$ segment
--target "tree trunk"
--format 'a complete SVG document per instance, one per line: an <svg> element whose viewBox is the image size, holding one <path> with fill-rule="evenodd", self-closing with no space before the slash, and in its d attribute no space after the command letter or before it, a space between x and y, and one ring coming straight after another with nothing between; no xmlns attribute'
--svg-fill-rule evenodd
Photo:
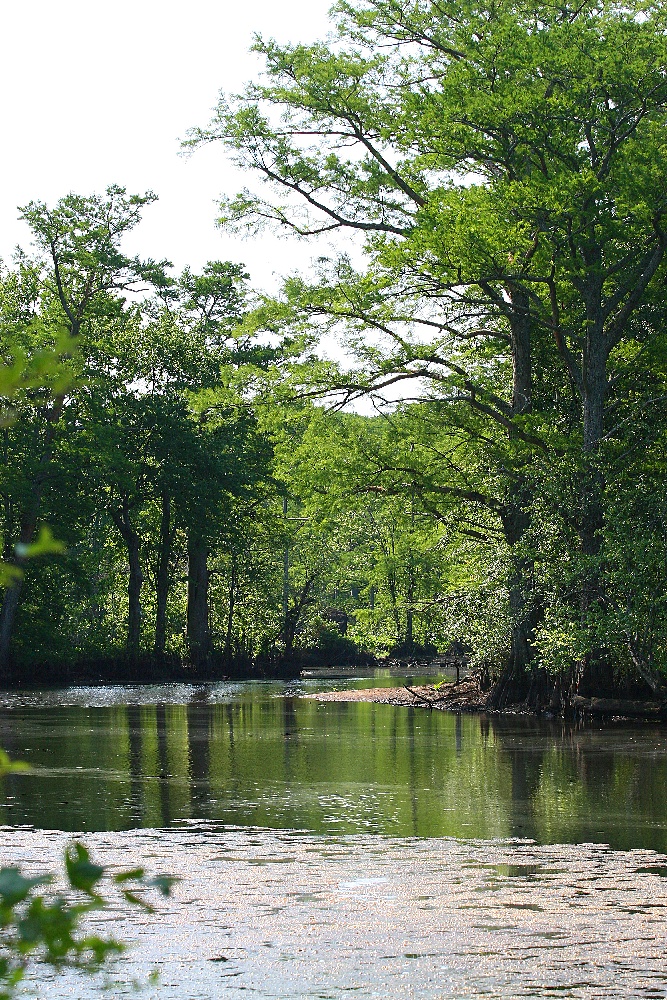
<svg viewBox="0 0 667 1000"><path fill-rule="evenodd" d="M407 563L406 598L406 616L405 645L408 650L412 648L414 644L414 602L416 590L416 578L414 552L411 539ZM410 518L411 533L414 532L415 520L415 513L414 492L411 499Z"/></svg>
<svg viewBox="0 0 667 1000"><path fill-rule="evenodd" d="M515 501L507 506L503 520L503 527L507 543L510 549L509 556L511 563L508 584L508 596L512 626L508 658L499 678L489 696L487 703L490 709L500 709L525 697L528 685L528 671L532 657L531 641L539 617L532 598L532 564L527 558L514 556L514 548L530 526L530 512L522 503L527 505L532 498L526 484L522 481L515 494Z"/></svg>
<svg viewBox="0 0 667 1000"><path fill-rule="evenodd" d="M530 412L532 408L532 356L530 302L527 292L519 286L510 286L507 291L510 299L512 310L509 317L513 370L512 414L517 415Z"/></svg>
<svg viewBox="0 0 667 1000"><path fill-rule="evenodd" d="M14 624L22 587L22 578L20 577L5 591L0 616L0 666L3 679L8 676L10 668L10 653Z"/></svg>
<svg viewBox="0 0 667 1000"><path fill-rule="evenodd" d="M607 365L609 350L602 326L602 319L598 314L600 310L591 308L583 354L582 386L584 451L590 453L596 450L603 435L604 410L607 391Z"/></svg>
<svg viewBox="0 0 667 1000"><path fill-rule="evenodd" d="M169 591L169 562L171 554L171 497L165 493L162 497L162 511L160 525L159 545L156 572L156 618L154 652L156 656L163 656L165 651L166 636L167 603Z"/></svg>
<svg viewBox="0 0 667 1000"><path fill-rule="evenodd" d="M286 618L284 631L285 653L291 653L293 649L298 627L300 623L303 613L313 602L313 598L311 593L316 581L316 576L312 576L307 578Z"/></svg>
<svg viewBox="0 0 667 1000"><path fill-rule="evenodd" d="M646 684L650 687L654 694L664 697L667 692L665 681L659 670L654 667L651 656L647 657L643 655L638 641L633 637L628 642L628 649L633 663L639 675Z"/></svg>
<svg viewBox="0 0 667 1000"><path fill-rule="evenodd" d="M402 640L402 625L398 602L398 588L396 576L394 571L391 569L387 571L386 579L387 589L390 600L391 614L394 621L396 632L396 641L399 645Z"/></svg>
<svg viewBox="0 0 667 1000"><path fill-rule="evenodd" d="M128 595L128 630L126 644L126 650L134 659L138 656L140 641L142 612L141 605L141 590L143 582L143 576L140 560L140 541L136 532L132 531L129 535L127 541L129 568Z"/></svg>
<svg viewBox="0 0 667 1000"><path fill-rule="evenodd" d="M111 517L125 543L127 552L129 569L128 590L128 624L125 648L129 656L134 659L138 657L140 643L142 614L141 601L141 590L144 578L141 568L140 553L140 539L131 522L129 497L124 496L120 511L110 511Z"/></svg>
<svg viewBox="0 0 667 1000"><path fill-rule="evenodd" d="M516 479L509 484L509 497L502 516L503 531L509 549L510 569L508 583L508 598L512 623L510 646L506 663L488 698L487 705L494 710L524 698L528 689L528 672L533 655L531 641L540 616L532 595L533 583L532 562L524 557L515 555L515 548L530 527L532 494L525 475L517 474ZM532 352L530 302L527 292L519 286L510 286L507 290L511 307L508 317L510 327L513 370L512 415L517 416L532 411Z"/></svg>
<svg viewBox="0 0 667 1000"><path fill-rule="evenodd" d="M231 660L231 653L233 629L233 621L237 581L237 562L236 555L232 553L231 560L227 622L224 651L225 659Z"/></svg>
<svg viewBox="0 0 667 1000"><path fill-rule="evenodd" d="M607 391L607 377L606 370L608 351L601 330L596 338L591 334L587 336L584 354L583 387L583 433L584 459L588 467L585 471L582 482L581 509L581 547L584 555L595 556L599 553L602 541L601 531L603 526L603 496L604 484L601 474L588 460L597 450L603 435L604 410Z"/></svg>
<svg viewBox="0 0 667 1000"><path fill-rule="evenodd" d="M580 595L581 614L588 617L604 599L604 578L598 558L602 550L604 522L604 478L594 459L603 435L605 405L607 390L607 367L608 351L598 311L592 311L584 347L582 379L583 393L583 429L584 467L582 479L579 534L582 555L591 561L585 568ZM589 688L595 693L595 679L606 663L607 653L605 649L591 648L576 666L573 688L576 694L581 694Z"/></svg>
<svg viewBox="0 0 667 1000"><path fill-rule="evenodd" d="M416 586L414 561L411 549L409 556L407 571L406 604L405 646L408 650L413 647L414 641L414 601Z"/></svg>
<svg viewBox="0 0 667 1000"><path fill-rule="evenodd" d="M406 612L406 620L405 643L406 647L411 648L414 643L413 612L412 606L408 605Z"/></svg>
<svg viewBox="0 0 667 1000"><path fill-rule="evenodd" d="M187 630L190 659L195 667L203 666L210 656L210 641L208 595L209 589L208 548L204 539L191 529L188 536L188 583L187 606Z"/></svg>

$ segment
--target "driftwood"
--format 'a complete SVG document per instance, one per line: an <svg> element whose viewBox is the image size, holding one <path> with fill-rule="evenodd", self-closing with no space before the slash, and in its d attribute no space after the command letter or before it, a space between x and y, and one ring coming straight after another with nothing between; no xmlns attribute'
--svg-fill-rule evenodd
<svg viewBox="0 0 667 1000"><path fill-rule="evenodd" d="M660 720L667 717L667 702L654 702L605 698L585 698L581 696L574 696L571 700L572 707L592 715L601 716L621 716Z"/></svg>
<svg viewBox="0 0 667 1000"><path fill-rule="evenodd" d="M444 694L436 697L431 697L422 692L417 691L413 688L404 683L403 688L409 692L415 699L424 705L432 707L437 704L445 701L450 700L450 690L453 685L448 685Z"/></svg>

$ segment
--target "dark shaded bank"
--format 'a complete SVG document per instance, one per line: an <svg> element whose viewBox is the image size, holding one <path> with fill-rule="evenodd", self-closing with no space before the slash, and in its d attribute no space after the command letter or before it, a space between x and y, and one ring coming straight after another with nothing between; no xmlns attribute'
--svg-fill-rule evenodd
<svg viewBox="0 0 667 1000"><path fill-rule="evenodd" d="M78 685L140 684L180 682L185 683L208 681L281 678L289 679L299 675L301 668L298 664L276 663L274 672L251 662L230 662L222 659L212 658L203 663L191 664L176 656L144 654L137 657L114 656L74 659L70 661L42 661L12 666L2 681L2 686L9 689L19 689L39 687L56 687Z"/></svg>
<svg viewBox="0 0 667 1000"><path fill-rule="evenodd" d="M512 674L505 669L492 681L488 670L480 669L476 677L486 711L523 711L543 716L574 718L586 715L597 717L621 716L631 718L661 719L666 713L667 689L657 673L613 663L601 649L597 655L586 657L566 670L553 673L537 667Z"/></svg>
<svg viewBox="0 0 667 1000"><path fill-rule="evenodd" d="M81 685L214 682L224 680L290 680L298 678L303 670L313 667L325 667L339 665L337 660L333 662L327 652L314 649L293 651L290 655L270 654L253 657L246 656L228 657L212 653L197 663L188 662L175 655L147 653L132 657L121 653L114 656L79 657L67 660L21 662L11 664L5 676L0 679L2 686L7 689L16 689ZM370 667L377 662L370 654L360 653L353 658L348 658L346 666Z"/></svg>

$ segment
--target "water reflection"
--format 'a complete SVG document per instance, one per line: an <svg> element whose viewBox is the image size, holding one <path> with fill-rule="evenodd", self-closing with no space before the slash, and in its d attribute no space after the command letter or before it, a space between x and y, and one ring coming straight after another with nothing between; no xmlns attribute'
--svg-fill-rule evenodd
<svg viewBox="0 0 667 1000"><path fill-rule="evenodd" d="M133 699L133 704L63 704L6 706L0 710L0 745L34 765L34 774L10 776L0 798L0 823L63 830L120 830L135 827L156 828L195 819L278 829L303 829L317 833L370 833L404 837L529 838L541 843L607 843L618 849L645 848L667 851L667 742L660 727L575 728L518 717L501 719L356 703L321 703L297 697L274 698L275 692L250 686L235 689L234 697L213 697L208 689L188 689L188 701Z"/></svg>

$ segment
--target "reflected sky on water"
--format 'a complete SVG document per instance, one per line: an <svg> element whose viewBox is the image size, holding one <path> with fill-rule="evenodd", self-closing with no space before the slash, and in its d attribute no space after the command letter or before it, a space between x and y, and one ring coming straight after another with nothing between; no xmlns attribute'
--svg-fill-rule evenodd
<svg viewBox="0 0 667 1000"><path fill-rule="evenodd" d="M524 840L405 839L364 835L320 837L306 833L225 827L210 822L192 821L177 828L88 834L86 840L96 859L115 868L140 859L152 871L167 871L181 877L171 900L159 902L156 917L122 907L101 917L105 931L111 930L132 946L117 966L112 996L133 996L132 977L144 983L151 967L160 968L160 984L139 994L148 1000L344 1000L351 996L368 1000L510 1000L560 997L581 1000L655 1000L667 994L664 949L667 927L667 881L661 873L667 859L646 851L617 852L599 845L537 845ZM8 860L19 861L35 873L56 865L67 836L62 833L17 829L2 831ZM70 974L41 970L36 995L53 1000L100 997L90 982Z"/></svg>

